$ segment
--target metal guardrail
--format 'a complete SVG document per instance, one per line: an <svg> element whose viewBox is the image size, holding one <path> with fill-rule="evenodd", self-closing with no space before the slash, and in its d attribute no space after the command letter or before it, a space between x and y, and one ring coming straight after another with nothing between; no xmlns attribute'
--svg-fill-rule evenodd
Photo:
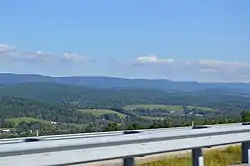
<svg viewBox="0 0 250 166"><path fill-rule="evenodd" d="M148 132L136 134L128 134L124 135L122 134L96 137L93 139L92 137L67 139L22 143L0 144L0 166L23 166L21 165L29 166L48 166L71 165L85 163L123 158L123 166L134 166L134 158L142 156L160 153L176 151L192 149L193 166L204 166L204 159L202 153L202 148L237 143L242 143L242 162L249 164L250 160L249 154L250 148L250 125L234 125L222 125L219 127L213 127L194 129L193 130L181 129L164 130L150 133Z"/></svg>
<svg viewBox="0 0 250 166"><path fill-rule="evenodd" d="M56 135L38 136L29 137L11 138L4 139L0 139L0 144L14 143L18 143L22 142L27 138L33 138L46 141L52 140L69 139L78 138L91 137L106 136L122 134L122 131L114 131L110 132L104 132L86 133L68 134Z"/></svg>
<svg viewBox="0 0 250 166"><path fill-rule="evenodd" d="M50 135L34 137L26 137L14 138L0 139L0 144L12 143L16 143L23 142L24 139L29 138L35 138L41 140L47 141L52 140L71 139L79 138L94 137L107 136L116 135L120 135L124 133L123 131L112 131L108 132L102 132L86 133L68 134L54 135ZM138 130L134 130L142 133L151 132L162 132L174 130L189 130L193 128L189 126L190 127L183 127L165 128L152 129ZM226 127L239 126L242 124L240 123L234 123L230 124L225 124L209 125L206 126L210 127L216 127L214 128L221 127Z"/></svg>
<svg viewBox="0 0 250 166"><path fill-rule="evenodd" d="M70 134L52 135L40 136L26 137L14 138L0 139L0 144L17 143L23 142L24 140L28 138L31 139L36 139L46 141L54 140L69 139L81 138L94 137L112 136L124 134L124 131L112 131L108 132L102 132L84 133ZM163 132L173 130L189 130L193 128L189 126L190 127L183 127L165 128L152 129L138 130L132 130L134 131L142 133L161 132Z"/></svg>

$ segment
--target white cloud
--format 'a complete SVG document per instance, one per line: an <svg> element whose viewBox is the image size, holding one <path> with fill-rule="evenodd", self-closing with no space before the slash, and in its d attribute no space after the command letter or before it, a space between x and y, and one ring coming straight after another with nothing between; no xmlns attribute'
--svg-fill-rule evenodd
<svg viewBox="0 0 250 166"><path fill-rule="evenodd" d="M155 56L149 55L151 56L143 56L139 57L135 60L135 64L140 64L141 67L145 66L144 70L150 71L154 70L155 75L170 77L174 77L178 78L185 77L186 79L187 74L190 78L195 76L197 81L202 78L207 81L211 80L228 81L250 81L250 78L247 77L250 76L250 62L228 61L218 60L212 59L190 60L180 60L169 58L158 58ZM147 64L157 64L152 67Z"/></svg>
<svg viewBox="0 0 250 166"><path fill-rule="evenodd" d="M156 64L170 64L174 62L174 59L166 58L163 59L162 57L162 59L158 58L154 55L150 55L148 56L144 56L138 57L136 63L139 64L146 64L150 63L153 64L151 63Z"/></svg>
<svg viewBox="0 0 250 166"><path fill-rule="evenodd" d="M10 51L14 49L14 47L8 45L2 44L0 44L0 53L6 52Z"/></svg>
<svg viewBox="0 0 250 166"><path fill-rule="evenodd" d="M250 62L243 62L231 61L213 60L207 60L205 59L193 61L187 60L177 60L170 58L157 58L157 56L153 55L149 55L151 56L142 56L137 58L135 63L145 64L174 64L177 68L177 66L186 67L195 67L205 70L209 71L210 70L214 72L216 70L227 70L229 71L243 69L250 69Z"/></svg>
<svg viewBox="0 0 250 166"><path fill-rule="evenodd" d="M215 69L200 69L200 72L205 72L203 73L210 72L217 72L217 70Z"/></svg>
<svg viewBox="0 0 250 166"><path fill-rule="evenodd" d="M241 69L250 69L250 62L244 62L230 61L214 60L199 60L197 63L200 67L205 68L213 69L226 70L231 71Z"/></svg>
<svg viewBox="0 0 250 166"><path fill-rule="evenodd" d="M15 47L3 44L0 44L0 72L24 73L37 74L52 75L56 76L63 75L79 75L80 72L84 73L87 64L84 56L79 55L75 53L68 53L58 54L41 51L40 50L36 51L28 51L15 48Z"/></svg>
<svg viewBox="0 0 250 166"><path fill-rule="evenodd" d="M63 58L67 60L69 60L79 62L80 61L81 62L85 60L85 57L83 56L81 56L75 53L64 53L64 54Z"/></svg>
<svg viewBox="0 0 250 166"><path fill-rule="evenodd" d="M19 59L23 61L32 61L45 62L49 62L54 59L56 58L56 56L52 54L43 52L41 51L36 51L34 52L19 52Z"/></svg>
<svg viewBox="0 0 250 166"><path fill-rule="evenodd" d="M3 44L0 44L0 60L3 61L11 61L15 62L19 61L21 62L25 62L29 63L29 61L48 62L48 63L53 62L59 62L62 60L70 62L82 62L85 60L84 56L79 55L75 53L65 53L61 55L57 55L52 53L49 53L38 50L39 51L29 52L21 50L15 49L15 47Z"/></svg>
<svg viewBox="0 0 250 166"><path fill-rule="evenodd" d="M113 59L107 58L102 60L98 59L92 60L88 59L84 56L74 53L66 52L62 54L57 54L41 51L32 51L20 50L13 46L2 44L0 44L0 72L26 73L37 74L41 74L55 76L84 75L97 75L110 76L134 78L167 78L175 80L192 80L208 82L250 82L250 62L230 61L210 59L184 60L175 59L170 57L164 58L160 58L154 55L144 56L139 56L132 62L127 59Z"/></svg>

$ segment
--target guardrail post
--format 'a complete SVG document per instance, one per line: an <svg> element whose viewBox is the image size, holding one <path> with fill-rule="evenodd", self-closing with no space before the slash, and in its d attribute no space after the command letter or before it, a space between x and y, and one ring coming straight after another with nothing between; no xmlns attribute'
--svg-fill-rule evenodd
<svg viewBox="0 0 250 166"><path fill-rule="evenodd" d="M134 158L132 157L128 157L130 158L124 158L123 161L123 166L135 166Z"/></svg>
<svg viewBox="0 0 250 166"><path fill-rule="evenodd" d="M123 166L135 166L135 164L134 157L127 157L123 159ZM132 130L129 131L128 129L128 131L124 131L124 133L125 135L130 134L137 134L140 132L135 130L134 131Z"/></svg>
<svg viewBox="0 0 250 166"><path fill-rule="evenodd" d="M193 166L204 166L204 158L202 154L202 149L200 148L194 148L196 149L192 149L192 162ZM208 126L204 126L200 125L202 126L196 126L194 124L192 128L195 129L201 129L208 128Z"/></svg>
<svg viewBox="0 0 250 166"><path fill-rule="evenodd" d="M195 148L197 149L192 149L192 160L193 166L204 166L204 158L202 154L202 149L200 148Z"/></svg>
<svg viewBox="0 0 250 166"><path fill-rule="evenodd" d="M250 155L249 157L250 151L249 153L250 149L250 142L243 142L242 145L241 149L242 151L242 163L245 164L250 164Z"/></svg>
<svg viewBox="0 0 250 166"><path fill-rule="evenodd" d="M241 151L242 149L242 164L250 164L250 155L249 157L250 153L250 141L246 141L248 142L242 142ZM246 122L242 123L242 125L250 125L250 123L249 122Z"/></svg>

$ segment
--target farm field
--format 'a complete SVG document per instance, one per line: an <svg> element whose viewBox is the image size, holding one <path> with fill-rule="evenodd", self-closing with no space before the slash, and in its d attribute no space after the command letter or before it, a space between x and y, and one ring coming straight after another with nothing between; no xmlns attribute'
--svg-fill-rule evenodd
<svg viewBox="0 0 250 166"><path fill-rule="evenodd" d="M142 116L140 117L145 119L152 120L164 120L166 118L164 117L158 117L146 116Z"/></svg>
<svg viewBox="0 0 250 166"><path fill-rule="evenodd" d="M203 111L216 111L214 109L207 107L201 107L191 106L187 106L187 108L191 110L192 109L197 109Z"/></svg>
<svg viewBox="0 0 250 166"><path fill-rule="evenodd" d="M78 110L84 113L90 113L95 116L101 116L107 114L116 114L121 118L125 118L126 116L126 115L112 110L104 109L80 109Z"/></svg>
<svg viewBox="0 0 250 166"><path fill-rule="evenodd" d="M19 123L24 122L28 123L33 122L37 122L45 124L52 124L48 121L47 121L39 119L28 117L20 117L16 118L8 118L7 121L12 122L15 124L16 127Z"/></svg>
<svg viewBox="0 0 250 166"><path fill-rule="evenodd" d="M160 109L168 111L184 111L184 110L183 106L177 105L166 105L150 104L136 104L134 105L128 105L123 107L123 109L130 111L137 109L146 109L151 110L156 109ZM215 111L211 108L207 107L188 106L186 107L191 110L191 109L195 109L203 111Z"/></svg>
<svg viewBox="0 0 250 166"><path fill-rule="evenodd" d="M124 107L123 108L123 109L133 111L131 110L140 109L147 109L151 110L156 109L161 109L171 111L182 111L184 110L182 106L170 105L166 105L150 104L136 104L134 105L128 105Z"/></svg>
<svg viewBox="0 0 250 166"><path fill-rule="evenodd" d="M37 122L43 124L51 126L53 126L50 121L48 121L40 119L28 117L19 117L17 118L11 118L7 119L7 121L12 122L16 125L14 126L18 126L18 124L20 124L22 122L29 123L33 122ZM69 126L80 128L84 128L88 125L86 124L66 124Z"/></svg>

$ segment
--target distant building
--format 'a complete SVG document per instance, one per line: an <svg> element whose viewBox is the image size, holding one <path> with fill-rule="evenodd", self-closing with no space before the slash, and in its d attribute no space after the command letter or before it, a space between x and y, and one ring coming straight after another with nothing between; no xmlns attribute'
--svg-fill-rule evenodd
<svg viewBox="0 0 250 166"><path fill-rule="evenodd" d="M0 132L3 133L10 133L10 130L8 129L0 129Z"/></svg>

